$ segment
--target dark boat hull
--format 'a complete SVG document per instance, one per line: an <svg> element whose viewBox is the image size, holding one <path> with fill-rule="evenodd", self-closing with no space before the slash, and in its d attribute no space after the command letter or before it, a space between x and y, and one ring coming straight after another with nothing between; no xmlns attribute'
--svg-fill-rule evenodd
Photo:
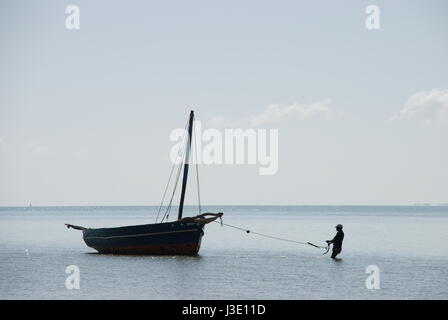
<svg viewBox="0 0 448 320"><path fill-rule="evenodd" d="M199 251L203 234L204 223L176 221L176 222L129 226L113 228L83 229L83 239L87 245L101 253L112 254L135 254L158 255L196 255Z"/></svg>

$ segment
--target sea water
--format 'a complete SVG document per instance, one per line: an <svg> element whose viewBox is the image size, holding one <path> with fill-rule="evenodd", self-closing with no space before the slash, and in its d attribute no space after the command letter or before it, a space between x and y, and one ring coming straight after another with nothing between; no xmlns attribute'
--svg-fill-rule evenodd
<svg viewBox="0 0 448 320"><path fill-rule="evenodd" d="M81 231L65 228L64 222L89 227L109 227L151 223L155 222L158 207L64 207L0 208L0 299L448 299L448 206L219 206L203 208L203 211L224 212L223 222L271 236L323 245L335 235L334 225L344 224L345 239L339 261L332 260L323 250L306 245L267 238L215 223L206 226L199 255L194 257L172 256L127 256L98 254L83 243ZM66 273L68 265L79 268L79 289L70 289L65 283L72 273ZM186 207L185 216L197 215L197 207ZM175 207L171 217L176 218Z"/></svg>

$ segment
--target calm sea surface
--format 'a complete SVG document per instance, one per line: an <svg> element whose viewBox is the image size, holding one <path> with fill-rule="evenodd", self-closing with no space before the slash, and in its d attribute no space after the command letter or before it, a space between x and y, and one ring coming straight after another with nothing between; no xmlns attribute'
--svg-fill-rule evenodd
<svg viewBox="0 0 448 320"><path fill-rule="evenodd" d="M0 208L0 299L448 299L448 206L223 206L219 207L205 207L208 212L224 211L223 222L274 236L319 244L335 236L334 226L339 223L344 224L345 238L340 261L333 261L328 255L322 255L322 250L308 246L264 238L214 223L206 226L200 253L197 257L165 257L101 255L84 245L81 231L65 228L64 222L90 227L106 227L153 223L157 212L156 207L58 207ZM366 289L366 268L370 265L378 266L380 273L380 290ZM80 289L68 290L65 285L68 265L77 265L80 271ZM187 207L185 216L197 214L196 207Z"/></svg>

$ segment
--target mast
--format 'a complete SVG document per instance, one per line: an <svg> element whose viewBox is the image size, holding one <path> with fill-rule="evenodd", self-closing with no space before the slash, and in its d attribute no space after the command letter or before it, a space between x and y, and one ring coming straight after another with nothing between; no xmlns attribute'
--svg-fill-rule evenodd
<svg viewBox="0 0 448 320"><path fill-rule="evenodd" d="M192 129L194 118L194 114L193 110L191 110L189 119L188 130L188 139L186 148L185 159L183 174L182 188L180 202L179 206L178 219L179 221L182 217L183 209L186 187L188 175L189 165L189 158L191 146L192 134Z"/></svg>

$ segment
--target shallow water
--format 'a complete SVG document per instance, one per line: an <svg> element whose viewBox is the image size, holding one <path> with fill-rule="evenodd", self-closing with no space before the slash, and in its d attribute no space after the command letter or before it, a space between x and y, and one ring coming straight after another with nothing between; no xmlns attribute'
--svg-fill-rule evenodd
<svg viewBox="0 0 448 320"><path fill-rule="evenodd" d="M197 257L179 257L121 256L96 254L94 250L85 246L80 231L66 229L63 223L71 223L91 227L103 227L150 223L154 223L157 207L66 207L34 208L0 208L0 299L448 299L448 206L417 207L321 206L275 206L265 207L241 206L205 207L207 211L223 211L225 223L284 238L320 244L334 236L334 227L338 222L344 225L345 238L340 261L334 261L314 247L265 238L213 223L206 226L200 253ZM366 267L375 264L380 270L380 290L366 289ZM80 268L80 289L68 290L64 284L68 275L65 271L70 264ZM194 215L196 208L188 207L185 215Z"/></svg>

